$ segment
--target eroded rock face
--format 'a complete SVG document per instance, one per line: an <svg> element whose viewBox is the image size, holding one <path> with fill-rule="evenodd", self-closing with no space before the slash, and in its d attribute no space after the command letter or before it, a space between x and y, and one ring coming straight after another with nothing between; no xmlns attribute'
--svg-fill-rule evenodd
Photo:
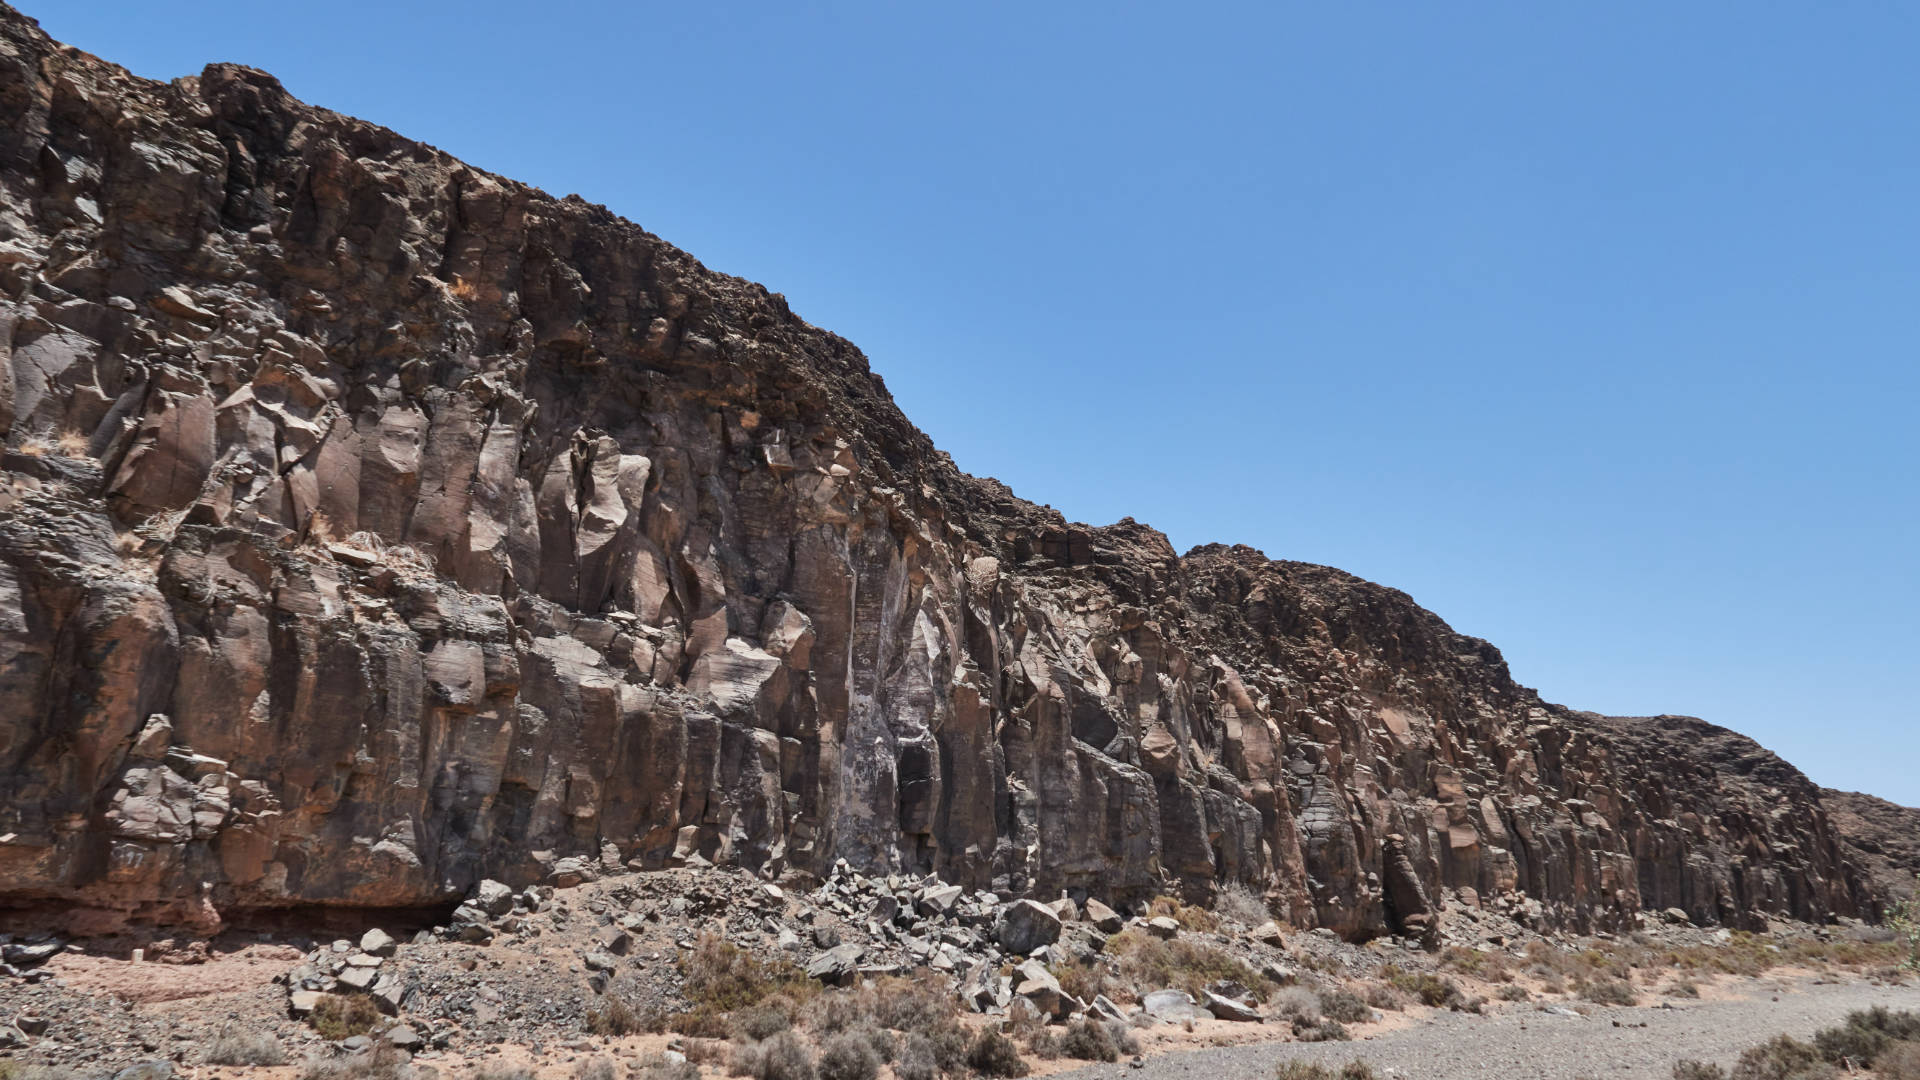
<svg viewBox="0 0 1920 1080"><path fill-rule="evenodd" d="M1803 778L1719 771L1633 726L1567 712L1512 683L1497 650L1452 631L1403 595L1331 570L1216 546L1177 557L1161 534L1131 521L1087 529L959 470L901 415L857 348L797 318L777 293L715 272L602 208L491 176L385 130L293 101L270 75L226 65L162 86L58 45L0 5L0 515L0 887L8 903L203 924L239 909L311 904L396 906L452 903L486 877L513 887L671 863L926 873L1006 895L1129 901L1243 881L1292 921L1360 936L1431 920L1442 887L1530 894L1546 919L1591 926L1674 905L1707 920L1862 913L1873 901Z"/></svg>

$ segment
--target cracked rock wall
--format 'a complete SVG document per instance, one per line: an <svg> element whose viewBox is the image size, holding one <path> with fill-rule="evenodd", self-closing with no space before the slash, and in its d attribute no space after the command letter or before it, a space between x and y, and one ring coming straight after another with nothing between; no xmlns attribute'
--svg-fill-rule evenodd
<svg viewBox="0 0 1920 1080"><path fill-rule="evenodd" d="M395 907L446 903L486 875L511 882L698 861L817 873L839 858L1013 894L1095 896L1113 903L1244 882L1292 921L1360 937L1428 920L1439 889L1524 894L1552 922L1608 926L1644 907L1683 907L1703 922L1870 912L1874 900L1803 777L1786 766L1741 773L1696 756L1666 721L1610 721L1551 706L1512 682L1492 646L1457 635L1402 594L1333 571L1215 546L1176 556L1163 536L1131 521L1088 529L960 471L901 415L857 348L800 320L777 293L720 274L600 207L488 175L389 131L294 101L268 74L229 65L160 85L60 45L0 4L0 745L0 900L106 926L130 919L208 925L239 911L317 904Z"/></svg>

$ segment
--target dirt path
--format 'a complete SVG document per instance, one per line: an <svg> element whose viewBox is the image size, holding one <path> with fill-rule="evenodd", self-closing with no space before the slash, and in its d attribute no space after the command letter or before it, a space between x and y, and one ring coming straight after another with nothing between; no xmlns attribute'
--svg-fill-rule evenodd
<svg viewBox="0 0 1920 1080"><path fill-rule="evenodd" d="M1655 1007L1596 1009L1591 1017L1565 1016L1527 1009L1483 1018L1443 1012L1422 1023L1358 1042L1322 1044L1268 1043L1167 1054L1151 1058L1137 1071L1126 1064L1102 1065L1061 1074L1053 1080L1121 1080L1266 1080L1281 1060L1299 1058L1335 1066L1362 1057L1383 1075L1412 1080L1666 1080L1675 1061L1688 1057L1729 1064L1743 1050L1781 1032L1803 1039L1854 1010L1877 1004L1920 1011L1920 986L1886 987L1860 983L1822 985L1796 979L1774 997L1766 982L1748 984L1746 998L1688 1003L1669 1010Z"/></svg>

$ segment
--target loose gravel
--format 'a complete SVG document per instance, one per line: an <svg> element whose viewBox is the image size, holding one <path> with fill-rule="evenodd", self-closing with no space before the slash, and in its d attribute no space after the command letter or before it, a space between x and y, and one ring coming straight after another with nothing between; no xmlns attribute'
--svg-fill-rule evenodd
<svg viewBox="0 0 1920 1080"><path fill-rule="evenodd" d="M1920 987L1818 983L1808 980L1785 981L1776 996L1765 983L1753 984L1744 999L1684 1003L1672 1007L1602 1008L1583 1018L1527 1009L1484 1018L1444 1012L1425 1022L1362 1041L1318 1044L1268 1043L1167 1054L1146 1060L1141 1068L1106 1064L1058 1075L1048 1080L1249 1080L1272 1077L1276 1064L1292 1057L1336 1066L1360 1057L1383 1075L1412 1080L1667 1080L1676 1061L1690 1058L1730 1065L1740 1052L1781 1032L1805 1039L1854 1010L1877 1005L1920 1011Z"/></svg>

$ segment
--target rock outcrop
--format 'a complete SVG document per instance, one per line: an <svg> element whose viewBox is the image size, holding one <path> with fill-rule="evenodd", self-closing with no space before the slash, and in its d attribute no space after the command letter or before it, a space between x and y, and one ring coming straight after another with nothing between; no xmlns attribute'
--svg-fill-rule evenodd
<svg viewBox="0 0 1920 1080"><path fill-rule="evenodd" d="M1697 759L1695 721L1608 722L1548 704L1513 682L1494 647L1457 634L1402 594L1335 571L1215 545L1177 556L1163 535L1132 521L1086 528L960 471L902 416L858 349L798 318L777 293L715 272L603 208L492 176L392 132L295 101L269 74L226 64L162 85L50 41L29 19L0 4L0 659L0 901L87 918L212 924L239 911L306 905L450 906L486 877L514 886L700 862L821 874L837 860L1019 896L1131 901L1245 882L1287 920L1356 937L1430 922L1444 888L1529 897L1544 920L1590 927L1673 906L1709 922L1869 913L1875 900L1805 780L1789 770L1731 771Z"/></svg>
<svg viewBox="0 0 1920 1080"><path fill-rule="evenodd" d="M1920 879L1920 809L1905 807L1877 797L1860 793L1822 789L1820 797L1848 855L1865 868L1879 896L1911 900Z"/></svg>

